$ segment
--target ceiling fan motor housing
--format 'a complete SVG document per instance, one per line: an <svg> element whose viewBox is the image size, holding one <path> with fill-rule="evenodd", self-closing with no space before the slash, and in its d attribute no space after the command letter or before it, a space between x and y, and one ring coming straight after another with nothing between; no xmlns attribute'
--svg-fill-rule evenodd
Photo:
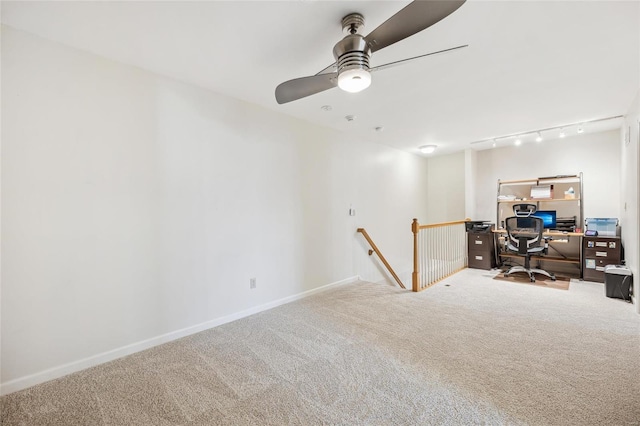
<svg viewBox="0 0 640 426"><path fill-rule="evenodd" d="M371 51L367 41L360 34L349 34L334 46L333 53L337 63L337 70L338 74L351 69L361 69L369 71L369 60Z"/></svg>

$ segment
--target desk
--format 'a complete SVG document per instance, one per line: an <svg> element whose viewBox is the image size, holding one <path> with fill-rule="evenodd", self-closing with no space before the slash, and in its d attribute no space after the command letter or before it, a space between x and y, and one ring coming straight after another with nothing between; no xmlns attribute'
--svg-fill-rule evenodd
<svg viewBox="0 0 640 426"><path fill-rule="evenodd" d="M550 237L549 246L549 251L554 251L559 255L550 254L532 257L532 259L541 262L554 262L558 267L551 267L549 266L541 269L547 269L553 272L570 273L570 269L562 268L563 264L567 266L577 266L579 273L579 278L583 278L583 258L582 241L583 233L550 231L543 232L543 237ZM506 229L493 229L496 240L497 256L498 265L502 265L502 258L516 258L523 257L515 253L502 251L504 244L504 239L507 233Z"/></svg>

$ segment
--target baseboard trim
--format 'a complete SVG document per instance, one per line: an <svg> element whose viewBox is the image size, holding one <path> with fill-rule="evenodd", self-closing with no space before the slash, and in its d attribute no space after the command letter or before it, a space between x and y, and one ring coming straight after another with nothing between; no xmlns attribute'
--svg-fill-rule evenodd
<svg viewBox="0 0 640 426"><path fill-rule="evenodd" d="M18 391L95 366L175 340L267 310L322 292L334 287L354 282L359 280L359 275L348 278L277 300L205 322L138 342L72 362L55 367L30 375L19 378L0 384L0 395L5 395Z"/></svg>

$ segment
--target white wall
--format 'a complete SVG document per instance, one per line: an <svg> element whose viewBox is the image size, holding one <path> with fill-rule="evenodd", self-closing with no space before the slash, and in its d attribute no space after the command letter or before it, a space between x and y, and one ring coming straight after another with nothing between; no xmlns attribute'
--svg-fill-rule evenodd
<svg viewBox="0 0 640 426"><path fill-rule="evenodd" d="M402 271L411 269L411 217L426 217L426 159L359 140L266 110L4 27L2 31L2 230L1 383L5 393L223 322L304 292L358 276L381 279L376 260L367 256L356 227L366 227L392 264ZM257 289L249 290L249 278L257 277ZM356 217L347 216L351 205L356 209Z"/></svg>
<svg viewBox="0 0 640 426"><path fill-rule="evenodd" d="M585 217L620 217L620 166L621 159L619 130L578 135L560 140L545 140L539 144L533 143L479 151L477 156L476 195L477 211L478 217L496 219L496 210L497 180L514 180L550 176L583 173L583 185L584 189L583 200Z"/></svg>
<svg viewBox="0 0 640 426"><path fill-rule="evenodd" d="M482 219L477 216L476 196L476 186L475 181L477 173L477 151L468 148L465 152L465 183L464 187L465 199L465 217L474 220L492 220L489 218Z"/></svg>
<svg viewBox="0 0 640 426"><path fill-rule="evenodd" d="M465 180L468 172L465 169L465 152L462 151L457 153L429 158L428 165L428 174L427 193L429 202L427 218L418 218L421 224L427 224L450 221L462 220L466 218L465 201Z"/></svg>
<svg viewBox="0 0 640 426"><path fill-rule="evenodd" d="M631 269L634 276L634 290L636 309L640 314L640 240L639 221L640 199L637 194L640 183L640 175L637 170L640 165L640 89L626 116L621 138L622 164L621 180L622 190L621 207L622 239L625 250L626 263Z"/></svg>
<svg viewBox="0 0 640 426"><path fill-rule="evenodd" d="M425 217L428 203L427 195L424 189L427 185L427 159L376 145L366 145L366 155L358 159L352 159L353 165L363 163L353 171L356 188L360 200L353 205L356 209L356 226L365 228L407 288L411 288L411 280L413 248L413 235L411 231L411 224L414 217ZM364 238L358 237L358 244L355 248L356 269L361 278L374 282L384 281L396 285L374 254L370 258L367 253L369 246L365 244ZM364 148L358 155L365 155Z"/></svg>

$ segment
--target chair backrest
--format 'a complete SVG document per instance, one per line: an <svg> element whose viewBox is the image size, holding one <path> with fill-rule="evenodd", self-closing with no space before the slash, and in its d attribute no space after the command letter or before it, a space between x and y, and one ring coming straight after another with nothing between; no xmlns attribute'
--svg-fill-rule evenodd
<svg viewBox="0 0 640 426"><path fill-rule="evenodd" d="M514 215L518 217L528 217L532 215L537 211L537 207L535 204L527 203L521 203L519 204L514 204L513 207Z"/></svg>
<svg viewBox="0 0 640 426"><path fill-rule="evenodd" d="M518 249L518 254L525 254L533 249L540 247L543 241L544 224L542 218L531 216L525 217L513 216L505 219L505 225L509 242Z"/></svg>

